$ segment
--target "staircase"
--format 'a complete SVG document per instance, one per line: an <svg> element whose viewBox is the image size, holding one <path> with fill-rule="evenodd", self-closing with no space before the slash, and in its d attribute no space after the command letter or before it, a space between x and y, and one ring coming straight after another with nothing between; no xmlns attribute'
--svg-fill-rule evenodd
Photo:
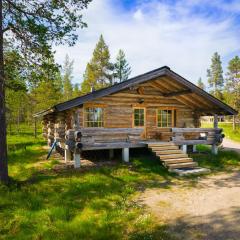
<svg viewBox="0 0 240 240"><path fill-rule="evenodd" d="M194 168L198 166L196 162L194 162L192 158L191 158L181 150L178 146L171 142L159 142L155 143L150 143L148 144L148 148L159 157L163 164L165 166L170 170L188 168Z"/></svg>

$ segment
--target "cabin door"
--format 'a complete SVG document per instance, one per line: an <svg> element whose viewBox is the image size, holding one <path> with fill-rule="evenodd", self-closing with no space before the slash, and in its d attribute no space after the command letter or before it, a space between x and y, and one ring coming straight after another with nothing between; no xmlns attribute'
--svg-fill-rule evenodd
<svg viewBox="0 0 240 240"><path fill-rule="evenodd" d="M143 107L134 107L133 110L133 127L136 128L143 128L142 138L146 139L146 109Z"/></svg>

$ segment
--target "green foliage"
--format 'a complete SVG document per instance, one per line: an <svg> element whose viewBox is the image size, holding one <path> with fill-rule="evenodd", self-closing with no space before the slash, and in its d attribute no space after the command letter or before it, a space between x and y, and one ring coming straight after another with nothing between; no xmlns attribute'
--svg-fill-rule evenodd
<svg viewBox="0 0 240 240"><path fill-rule="evenodd" d="M172 240L176 239L168 226L156 220L134 198L138 193L150 188L158 188L159 190L170 189L172 185L180 184L181 178L175 178L174 174L169 174L156 158L149 153L142 150L131 151L131 165L118 164L114 166L89 169L85 171L79 171L71 169L65 170L52 170L61 159L45 160L47 152L43 147L41 138L33 139L33 130L21 125L21 135L14 131L8 140L9 146L14 146L15 142L24 144L16 148L10 147L9 162L11 181L9 186L0 185L0 239L14 239L19 240L28 239L135 239ZM222 152L217 156L211 155L205 146L200 148L208 153L193 156L201 166L209 167L214 171L221 171L239 167L240 158L236 153Z"/></svg>
<svg viewBox="0 0 240 240"><path fill-rule="evenodd" d="M133 152L132 166L120 164L112 167L102 167L99 169L90 169L86 172L82 172L69 169L66 171L55 171L51 169L58 163L58 159L47 161L45 159L47 152L41 147L42 141L34 140L31 136L31 130L21 134L23 140L27 146L26 148L16 149L11 148L9 156L9 166L12 183L9 187L0 185L0 238L7 239L112 239L138 239L142 237L145 239L159 239L159 235L164 240L172 239L165 226L156 224L150 214L146 213L144 209L132 200L137 191L148 187L152 187L169 182L172 178L156 159L149 154L145 155L141 152ZM9 143L13 144L18 135L13 134L9 138Z"/></svg>
<svg viewBox="0 0 240 240"><path fill-rule="evenodd" d="M220 99L223 99L221 91L224 85L223 71L222 68L220 56L217 52L215 52L211 60L211 64L210 69L207 70L207 74L209 86L210 86L211 90L210 92L216 97Z"/></svg>
<svg viewBox="0 0 240 240"><path fill-rule="evenodd" d="M114 77L118 80L116 81L121 82L127 80L129 76L131 73L131 68L128 63L125 56L125 53L120 49L117 56L116 61L116 63L114 65Z"/></svg>
<svg viewBox="0 0 240 240"><path fill-rule="evenodd" d="M39 112L37 111L45 110L54 105L58 103L61 99L61 94L60 89L57 88L57 86L55 86L54 82L47 82L43 81L45 82L40 82L36 88L31 93L34 98L34 112ZM47 102L46 100L47 98Z"/></svg>
<svg viewBox="0 0 240 240"><path fill-rule="evenodd" d="M8 178L6 132L5 93L5 82L7 85L7 79L17 81L13 77L10 71L7 71L8 75L4 76L4 64L6 65L4 53L4 44L9 44L11 47L11 52L15 50L26 60L27 65L33 65L34 67L43 63L52 56L52 48L53 44L60 44L67 43L70 45L74 45L77 39L77 35L73 32L79 28L86 27L86 25L82 20L82 10L86 8L91 0L77 0L54 1L44 0L40 1L36 0L1 0L1 27L0 38L1 40L0 53L0 109L1 113L0 118L0 126L1 130L0 141L0 181L8 182ZM54 83L47 83L36 78L33 78L36 86L42 90L44 84L53 89ZM14 59L18 58L14 55ZM49 75L47 79L51 79ZM12 86L14 84L8 84Z"/></svg>
<svg viewBox="0 0 240 240"><path fill-rule="evenodd" d="M38 80L30 89L31 104L34 112L36 112L47 109L60 101L62 97L62 88L61 90L62 85L60 76L60 72L59 67L54 61L53 56L52 58L46 59L41 66L40 65L37 69Z"/></svg>
<svg viewBox="0 0 240 240"><path fill-rule="evenodd" d="M21 56L17 50L12 50L8 48L4 52L4 56L5 56L4 60L5 74L5 84L7 88L16 91L25 91L26 93L27 88L26 83L27 79L26 74L26 66L25 61Z"/></svg>
<svg viewBox="0 0 240 240"><path fill-rule="evenodd" d="M237 56L236 56L229 62L228 67L228 71L226 75L227 76L226 81L226 89L228 97L228 103L233 106L233 107L239 111L240 109L240 58Z"/></svg>
<svg viewBox="0 0 240 240"><path fill-rule="evenodd" d="M70 56L66 55L65 60L63 67L63 74L62 78L63 84L63 92L64 100L69 100L73 98L73 87L71 82L73 77L72 75L73 71L73 65L74 61L69 59L69 57Z"/></svg>
<svg viewBox="0 0 240 240"><path fill-rule="evenodd" d="M86 69L84 74L84 78L83 82L81 86L81 89L83 93L87 93L91 91L91 88L98 89L106 87L113 84L113 73L112 75L113 68L113 64L110 63L110 53L108 47L105 42L102 35L101 35L97 44L94 50L92 58L88 64L87 63Z"/></svg>
<svg viewBox="0 0 240 240"><path fill-rule="evenodd" d="M205 86L202 80L202 78L199 78L197 84L198 87L204 90L205 90L206 87Z"/></svg>
<svg viewBox="0 0 240 240"><path fill-rule="evenodd" d="M74 83L73 90L73 98L74 98L78 97L82 95L82 93L80 89L80 85L76 83L75 85Z"/></svg>
<svg viewBox="0 0 240 240"><path fill-rule="evenodd" d="M15 46L21 46L20 50L26 54L28 54L29 60L34 58L38 61L39 56L48 56L51 52L51 44L53 43L60 44L67 43L72 46L77 40L77 34L73 33L79 28L86 27L86 23L82 22L82 10L87 7L88 3L92 0L81 0L77 1L73 0L57 1L51 1L45 0L41 1L35 0L24 1L24 0L13 1L3 0L3 31L6 33L4 37L7 42L15 42Z"/></svg>

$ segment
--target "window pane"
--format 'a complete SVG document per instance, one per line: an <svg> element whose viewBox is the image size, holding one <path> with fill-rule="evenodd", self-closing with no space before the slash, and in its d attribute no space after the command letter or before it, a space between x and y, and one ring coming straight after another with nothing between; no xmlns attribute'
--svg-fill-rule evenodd
<svg viewBox="0 0 240 240"><path fill-rule="evenodd" d="M84 114L85 116L84 120L85 118L85 125L88 127L103 127L104 123L103 125L103 109L101 108L85 108L85 112Z"/></svg>
<svg viewBox="0 0 240 240"><path fill-rule="evenodd" d="M166 110L162 109L164 110L158 110L157 113L157 126L160 127L172 127L172 110Z"/></svg>
<svg viewBox="0 0 240 240"><path fill-rule="evenodd" d="M134 126L139 127L145 126L144 125L144 109L134 109Z"/></svg>
<svg viewBox="0 0 240 240"><path fill-rule="evenodd" d="M135 119L135 126L139 126L139 119Z"/></svg>
<svg viewBox="0 0 240 240"><path fill-rule="evenodd" d="M162 122L162 127L167 127L167 122Z"/></svg>
<svg viewBox="0 0 240 240"><path fill-rule="evenodd" d="M167 122L167 115L164 113L162 116L162 120L163 122Z"/></svg>

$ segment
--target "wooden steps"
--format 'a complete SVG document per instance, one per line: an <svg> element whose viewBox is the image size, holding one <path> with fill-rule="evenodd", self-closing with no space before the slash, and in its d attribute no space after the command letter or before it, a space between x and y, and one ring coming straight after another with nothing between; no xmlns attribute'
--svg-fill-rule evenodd
<svg viewBox="0 0 240 240"><path fill-rule="evenodd" d="M165 166L170 170L174 169L189 168L194 168L198 166L197 162L192 161L194 160L187 155L189 154L184 153L178 146L171 142L160 142L158 143L150 143L148 144L148 148L159 157L163 164Z"/></svg>
<svg viewBox="0 0 240 240"><path fill-rule="evenodd" d="M155 151L159 151L157 150L161 151L162 150L166 150L166 146L161 146L157 147L158 146L150 148ZM171 146L171 145L167 147L167 150L179 150L179 147L177 146Z"/></svg>

